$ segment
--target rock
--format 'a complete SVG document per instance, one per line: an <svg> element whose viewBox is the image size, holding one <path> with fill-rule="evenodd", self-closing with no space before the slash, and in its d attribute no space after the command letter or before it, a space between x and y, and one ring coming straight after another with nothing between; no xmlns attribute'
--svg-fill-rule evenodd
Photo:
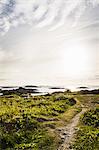
<svg viewBox="0 0 99 150"><path fill-rule="evenodd" d="M84 94L99 94L99 89L95 89L93 90L82 90L77 93Z"/></svg>
<svg viewBox="0 0 99 150"><path fill-rule="evenodd" d="M38 86L32 85L28 85L24 87L28 88L38 88Z"/></svg>
<svg viewBox="0 0 99 150"><path fill-rule="evenodd" d="M51 87L48 89L65 89L62 87Z"/></svg>
<svg viewBox="0 0 99 150"><path fill-rule="evenodd" d="M65 138L65 136L61 135L60 136L63 141Z"/></svg>
<svg viewBox="0 0 99 150"><path fill-rule="evenodd" d="M26 89L22 87L17 88L19 89L6 90L2 90L3 95L17 94L18 95L26 94L35 93L40 93L36 90L38 89Z"/></svg>
<svg viewBox="0 0 99 150"><path fill-rule="evenodd" d="M78 89L88 89L88 87L84 86L80 86L82 87L78 87Z"/></svg>
<svg viewBox="0 0 99 150"><path fill-rule="evenodd" d="M63 135L67 135L67 132L64 132Z"/></svg>

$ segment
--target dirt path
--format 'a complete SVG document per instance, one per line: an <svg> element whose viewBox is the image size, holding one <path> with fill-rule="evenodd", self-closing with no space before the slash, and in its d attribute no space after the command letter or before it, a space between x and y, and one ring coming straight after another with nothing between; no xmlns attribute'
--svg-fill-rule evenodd
<svg viewBox="0 0 99 150"><path fill-rule="evenodd" d="M82 111L76 115L66 127L57 129L60 135L62 140L63 140L63 142L57 150L70 150L69 146L70 148L70 142L71 142L75 132L76 132L76 129L75 129L79 121L80 117L86 110L86 108L82 108Z"/></svg>

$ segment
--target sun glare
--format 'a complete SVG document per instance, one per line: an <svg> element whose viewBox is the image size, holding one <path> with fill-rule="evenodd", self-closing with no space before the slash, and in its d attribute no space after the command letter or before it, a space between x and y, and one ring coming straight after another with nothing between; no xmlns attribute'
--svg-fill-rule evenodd
<svg viewBox="0 0 99 150"><path fill-rule="evenodd" d="M64 48L63 57L63 66L65 75L69 76L67 77L76 78L85 78L83 77L87 76L88 70L90 67L90 59L89 50L82 45L78 43L71 43L71 45L70 43L68 47L67 45L65 50Z"/></svg>

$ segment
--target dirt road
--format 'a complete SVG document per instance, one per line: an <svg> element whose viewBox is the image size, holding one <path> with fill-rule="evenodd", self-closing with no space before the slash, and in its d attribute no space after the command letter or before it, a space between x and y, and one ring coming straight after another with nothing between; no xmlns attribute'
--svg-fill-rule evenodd
<svg viewBox="0 0 99 150"><path fill-rule="evenodd" d="M70 144L73 138L74 134L76 131L75 127L76 128L77 127L80 117L86 110L86 108L82 108L82 111L76 115L66 127L61 128L57 129L60 135L62 140L63 140L63 142L57 150L70 150L70 147L69 149L70 145Z"/></svg>

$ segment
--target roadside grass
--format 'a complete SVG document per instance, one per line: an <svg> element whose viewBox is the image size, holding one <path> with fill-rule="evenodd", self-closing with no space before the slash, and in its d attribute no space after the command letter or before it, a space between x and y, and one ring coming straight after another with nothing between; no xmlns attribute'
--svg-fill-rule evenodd
<svg viewBox="0 0 99 150"><path fill-rule="evenodd" d="M87 113L86 111L81 117L80 120L78 127L79 129L76 134L73 142L72 146L74 150L98 150L99 148L99 104L97 104L97 100L99 99L99 98L98 96L92 96L91 102L93 102L94 98L98 97L95 102L96 102L96 103L93 108L92 104L89 109L88 107Z"/></svg>
<svg viewBox="0 0 99 150"><path fill-rule="evenodd" d="M60 114L59 118L60 120L57 124L57 128L59 126L63 127L61 126L66 126L76 114L80 112L82 109L81 105L77 99L76 100L76 104L74 106L70 107L69 108L65 113L61 114Z"/></svg>
<svg viewBox="0 0 99 150"><path fill-rule="evenodd" d="M3 96L0 97L0 141L1 141L0 145L0 149L6 150L10 149L21 150L40 150L38 149L47 150L56 150L59 144L61 139L58 137L57 133L54 132L54 130L57 126L60 121L61 124L61 120L65 122L66 120L63 119L67 112L68 121L72 118L76 111L76 107L74 109L74 106L76 106L76 101L74 98L63 93L54 93L54 94L47 96L39 96L27 98L23 98L23 97L17 95Z"/></svg>

